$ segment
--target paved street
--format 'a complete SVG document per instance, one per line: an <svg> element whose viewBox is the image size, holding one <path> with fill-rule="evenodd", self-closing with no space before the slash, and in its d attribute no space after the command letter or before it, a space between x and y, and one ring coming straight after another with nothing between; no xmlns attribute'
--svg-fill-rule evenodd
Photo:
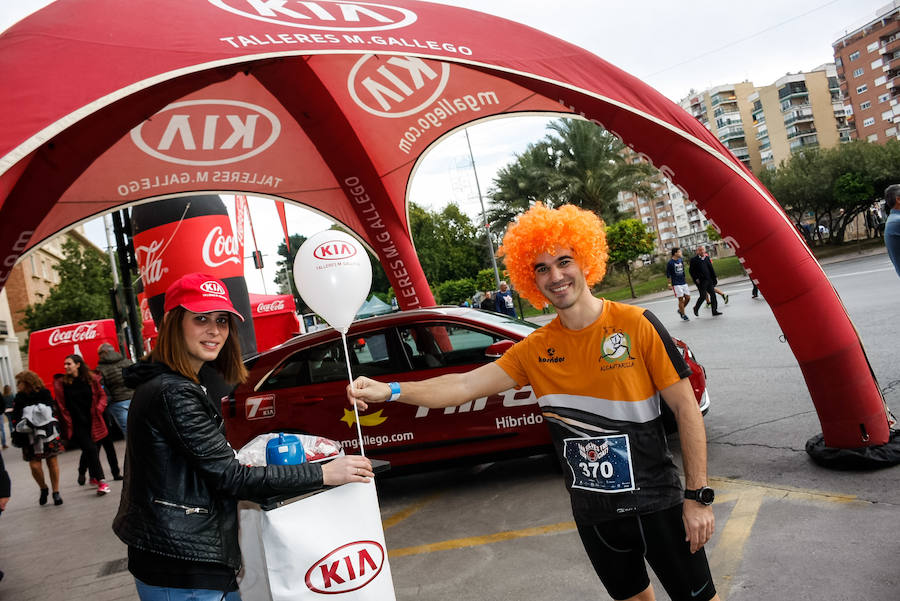
<svg viewBox="0 0 900 601"><path fill-rule="evenodd" d="M726 600L790 599L828 601L900 598L896 558L900 549L893 527L899 517L900 468L866 472L836 472L813 465L803 450L804 442L821 429L798 367L764 299L751 300L748 280L736 278L721 285L731 297L722 317L713 319L705 308L698 319L681 323L668 293L638 300L657 314L673 334L687 341L707 370L713 405L706 419L709 440L709 471L718 496L714 509L718 528L707 548L719 591ZM525 601L607 599L581 549L556 463L548 457L536 457L388 478L379 484L379 495L397 597L399 601L490 600ZM0 587L0 601L137 600L123 561L125 550L109 529L122 483L111 483L114 493L102 499L75 483L75 452L62 456L64 506L37 506L37 490L16 448L3 452L14 483L14 496L0 520L0 568L7 573ZM883 253L825 264L824 269L839 292L864 341L872 365L891 408L900 406L900 381L892 316L900 291L900 283Z"/></svg>

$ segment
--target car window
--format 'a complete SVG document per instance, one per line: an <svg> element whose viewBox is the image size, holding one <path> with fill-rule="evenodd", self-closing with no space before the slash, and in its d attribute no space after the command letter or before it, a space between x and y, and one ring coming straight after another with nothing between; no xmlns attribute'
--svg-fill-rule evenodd
<svg viewBox="0 0 900 601"><path fill-rule="evenodd" d="M347 370L342 340L339 338L331 341L298 351L281 364L262 384L257 390L269 390L347 380ZM350 363L354 377L361 375L373 377L405 370L405 361L402 356L396 352L390 354L387 334L383 331L365 334L348 339L347 343L350 350Z"/></svg>
<svg viewBox="0 0 900 601"><path fill-rule="evenodd" d="M485 349L504 337L456 324L425 324L398 328L405 351L409 357L414 369L426 369L462 365L486 363L490 361L484 354Z"/></svg>

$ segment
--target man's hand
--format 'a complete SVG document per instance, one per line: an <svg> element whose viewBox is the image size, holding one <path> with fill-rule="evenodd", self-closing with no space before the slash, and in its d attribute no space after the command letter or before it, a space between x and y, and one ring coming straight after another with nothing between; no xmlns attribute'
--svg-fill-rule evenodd
<svg viewBox="0 0 900 601"><path fill-rule="evenodd" d="M384 402L390 399L391 395L391 390L388 384L382 383L363 376L359 376L352 384L347 386L347 397L351 404L356 406L361 410L366 410L368 407L368 403L376 402Z"/></svg>
<svg viewBox="0 0 900 601"><path fill-rule="evenodd" d="M694 553L705 545L709 540L714 532L715 524L715 519L711 506L704 505L695 501L686 499L683 506L683 521L686 533L686 541L690 542L690 552Z"/></svg>

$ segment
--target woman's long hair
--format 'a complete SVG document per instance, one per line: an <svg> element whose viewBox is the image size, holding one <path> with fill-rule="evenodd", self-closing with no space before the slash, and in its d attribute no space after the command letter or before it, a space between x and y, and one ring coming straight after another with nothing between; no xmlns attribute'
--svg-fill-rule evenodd
<svg viewBox="0 0 900 601"><path fill-rule="evenodd" d="M195 382L200 383L191 366L182 328L183 320L191 313L179 306L166 313L154 347L151 353L151 358L167 365L174 371ZM242 360L235 318L229 313L229 333L213 365L230 385L246 382L248 374Z"/></svg>
<svg viewBox="0 0 900 601"><path fill-rule="evenodd" d="M81 380L85 383L90 383L90 371L82 357L76 354L66 355L66 359L70 359L78 366L78 372L77 376L71 376L67 373L64 374L64 381L66 384L70 384L76 379Z"/></svg>
<svg viewBox="0 0 900 601"><path fill-rule="evenodd" d="M41 379L35 372L29 370L25 370L15 374L15 382L23 384L23 392L31 394L37 392L45 387Z"/></svg>

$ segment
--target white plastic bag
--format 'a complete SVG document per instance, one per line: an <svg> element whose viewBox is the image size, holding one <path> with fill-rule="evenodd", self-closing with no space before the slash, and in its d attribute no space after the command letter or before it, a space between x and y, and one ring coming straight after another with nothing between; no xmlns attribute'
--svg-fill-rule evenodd
<svg viewBox="0 0 900 601"><path fill-rule="evenodd" d="M338 456L344 455L343 449L339 443L327 438L302 434L291 434L300 438L308 462L320 461ZM266 448L268 441L278 436L278 432L258 435L241 448L236 454L238 460L241 464L249 466L267 466L266 453Z"/></svg>

